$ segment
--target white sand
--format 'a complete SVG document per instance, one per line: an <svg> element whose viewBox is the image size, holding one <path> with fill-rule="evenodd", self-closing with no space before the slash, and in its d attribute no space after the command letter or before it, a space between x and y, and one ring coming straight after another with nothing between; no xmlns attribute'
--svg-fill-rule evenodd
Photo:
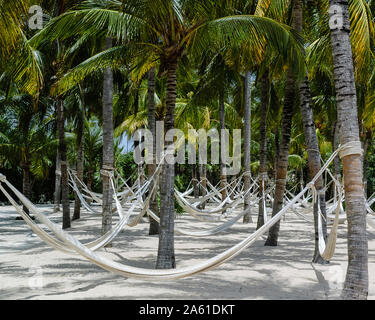
<svg viewBox="0 0 375 320"><path fill-rule="evenodd" d="M69 255L61 253L50 247L35 236L24 222L14 220L18 215L13 207L5 206L0 208L0 299L243 299L334 299L339 297L346 271L347 262L346 243L346 225L340 225L336 253L329 265L314 265L310 263L313 252L313 226L291 213L287 215L286 220L282 220L278 247L264 247L264 240L260 240L230 261L214 269L195 276L171 282L158 282L127 279L104 270L77 255ZM239 222L228 230L215 236L196 238L176 235L175 246L177 267L192 265L218 254L242 240L255 229L255 224L245 225ZM99 253L122 263L138 267L151 268L155 266L158 243L158 236L148 236L148 223L144 222L133 228L125 228L115 240L113 248L99 250ZM100 236L101 217L84 212L80 221L74 221L69 232L81 240L91 240ZM375 299L375 230L369 229L369 268L370 286L369 299ZM205 224L187 216L175 220L179 227L197 230L213 226L214 223ZM41 206L42 210L57 222L61 222L61 214L51 214L52 206Z"/></svg>

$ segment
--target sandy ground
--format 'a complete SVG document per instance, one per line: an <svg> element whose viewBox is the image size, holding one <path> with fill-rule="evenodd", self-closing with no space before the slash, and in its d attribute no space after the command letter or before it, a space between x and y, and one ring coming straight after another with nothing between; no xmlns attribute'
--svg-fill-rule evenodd
<svg viewBox="0 0 375 320"><path fill-rule="evenodd" d="M106 271L77 255L68 255L51 248L36 236L23 221L16 221L17 213L13 207L3 205L0 209L0 299L186 299L285 299L314 300L337 299L340 294L347 267L346 238L346 225L340 225L336 253L329 265L314 265L310 263L313 252L313 226L292 213L288 214L281 224L279 247L265 247L262 238L232 260L212 270L189 278L168 282L144 281L124 278ZM178 267L189 266L214 256L236 244L255 230L255 224L245 225L239 222L230 229L217 235L198 238L177 235L175 241L176 261ZM112 248L99 250L100 254L124 264L151 269L155 266L158 241L157 236L148 236L148 224L145 220L136 227L124 229L116 238ZM100 235L101 217L93 215L84 211L80 221L74 221L69 232L80 240L93 240ZM369 299L375 299L375 231L369 229L369 268L370 286ZM215 225L215 223L203 223L185 215L175 221L178 227L193 230L201 230ZM52 214L52 206L39 206L40 210L56 222L61 222L61 214Z"/></svg>

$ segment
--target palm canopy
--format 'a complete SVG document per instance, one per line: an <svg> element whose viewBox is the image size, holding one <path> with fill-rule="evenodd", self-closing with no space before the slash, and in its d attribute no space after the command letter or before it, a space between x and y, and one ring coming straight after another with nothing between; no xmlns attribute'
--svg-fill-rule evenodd
<svg viewBox="0 0 375 320"><path fill-rule="evenodd" d="M35 95L42 85L43 81L41 66L41 59L38 52L31 47L28 41L25 33L29 7L31 6L32 0L16 0L12 1L4 0L0 0L0 69L13 79L24 92Z"/></svg>
<svg viewBox="0 0 375 320"><path fill-rule="evenodd" d="M294 65L298 65L302 71L304 63L302 38L289 27L269 18L250 15L227 15L232 13L232 1L224 1L222 5L218 6L216 1L180 0L142 0L110 1L90 0L82 3L77 8L51 20L44 29L31 39L31 44L36 45L45 40L66 39L72 37L97 36L110 37L116 40L117 46L103 52L87 60L65 79L61 85L65 90L69 89L69 84L74 80L82 79L94 69L103 68L114 65L124 65L127 60L137 57L141 65L147 64L151 67L153 61L160 60L159 74L163 74L167 63L172 59L179 59L188 53L197 54L211 46L218 47L236 46L246 43L250 44L254 51L263 52L266 45L274 48L280 54L294 59ZM143 68L145 73L150 68Z"/></svg>

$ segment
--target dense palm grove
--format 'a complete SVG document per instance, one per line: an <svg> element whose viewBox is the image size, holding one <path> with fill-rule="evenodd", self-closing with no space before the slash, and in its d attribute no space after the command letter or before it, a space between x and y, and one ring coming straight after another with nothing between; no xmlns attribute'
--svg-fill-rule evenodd
<svg viewBox="0 0 375 320"><path fill-rule="evenodd" d="M112 197L108 178L101 174L101 169L116 171L135 182L144 173L151 177L156 165L136 165L126 143L137 129L146 128L155 133L155 121L164 121L166 130L176 127L187 133L190 128L242 129L244 186L249 189L251 176L258 177L265 189L269 180L276 182L273 215L282 208L285 189L298 191L320 170L321 160L326 161L340 144L360 139L364 153L363 157L351 154L340 161L337 157L330 167L336 177L344 176L361 191L363 182L366 200L375 190L374 121L374 22L375 6L373 1L363 0L336 1L320 0L215 0L108 0L12 1L0 0L0 171L34 203L55 203L55 211L62 210L64 229L69 228L73 220L80 218L80 200L69 187L67 167L73 168L91 191L103 193L103 234L111 227ZM159 183L163 185L151 206L161 217L160 227L151 219L150 234L159 234L159 250L156 268L176 268L173 244L174 215L181 211L173 196L174 184L181 192L192 182L196 196L205 192L196 182L226 185L232 177L226 176L223 165L207 164L164 164ZM356 250L362 261L349 255L349 267L343 297L349 299L366 298L368 289L367 258L367 241L361 216L364 211L357 191L357 198L346 195L349 227L360 232L349 245L349 250ZM43 28L34 30L29 25L29 6L37 4L43 9ZM244 217L243 223L255 223L261 228L264 206L259 202L259 209ZM269 232L266 245L277 246L279 227L277 223ZM336 20L332 5L340 5L343 10L343 20ZM320 200L322 207L334 191L329 188ZM317 249L312 261L324 264ZM316 181L317 190L323 190L323 179ZM250 200L245 199L245 209L250 206ZM354 175L348 167L357 168ZM341 56L350 57L343 62ZM0 201L6 201L0 193ZM332 23L344 24L336 27Z"/></svg>

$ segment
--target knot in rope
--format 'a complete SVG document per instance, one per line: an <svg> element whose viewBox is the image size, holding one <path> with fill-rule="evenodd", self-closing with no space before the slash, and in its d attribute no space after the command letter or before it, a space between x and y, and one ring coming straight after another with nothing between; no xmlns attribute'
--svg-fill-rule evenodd
<svg viewBox="0 0 375 320"><path fill-rule="evenodd" d="M243 176L247 177L251 177L251 171L245 171L243 174Z"/></svg>
<svg viewBox="0 0 375 320"><path fill-rule="evenodd" d="M60 170L56 170L55 173L56 175L61 176L62 174Z"/></svg>
<svg viewBox="0 0 375 320"><path fill-rule="evenodd" d="M2 174L0 174L0 182L5 182L6 180L6 176Z"/></svg>
<svg viewBox="0 0 375 320"><path fill-rule="evenodd" d="M114 172L115 168L111 167L113 166L103 165L101 170L100 171L101 175L109 177L113 177L114 176Z"/></svg>
<svg viewBox="0 0 375 320"><path fill-rule="evenodd" d="M306 185L306 187L311 189L315 189L315 183L311 181Z"/></svg>

